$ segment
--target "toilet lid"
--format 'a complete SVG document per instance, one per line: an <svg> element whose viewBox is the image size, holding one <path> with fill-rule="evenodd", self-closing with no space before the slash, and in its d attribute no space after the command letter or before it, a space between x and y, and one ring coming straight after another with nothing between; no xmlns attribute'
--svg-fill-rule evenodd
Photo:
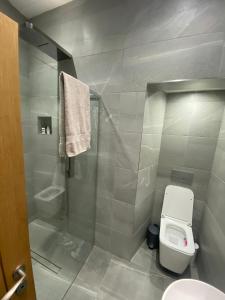
<svg viewBox="0 0 225 300"><path fill-rule="evenodd" d="M193 211L194 195L191 189L173 185L168 185L165 190L163 205L162 211L162 215L165 216L185 222L188 225L192 225L192 217Z"/></svg>

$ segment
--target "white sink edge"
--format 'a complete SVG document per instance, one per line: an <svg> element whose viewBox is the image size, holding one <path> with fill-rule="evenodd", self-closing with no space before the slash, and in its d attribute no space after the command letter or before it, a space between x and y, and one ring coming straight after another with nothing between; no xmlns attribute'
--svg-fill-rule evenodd
<svg viewBox="0 0 225 300"><path fill-rule="evenodd" d="M168 286L164 292L162 299L162 300L166 300L171 299L171 295L172 295L174 289L174 293L175 292L180 289L180 291L183 287L182 288L183 283L193 283L193 288L199 287L198 292L202 289L204 295L204 291L206 292L207 290L213 293L215 297L213 297L213 300L217 300L215 299L221 300L225 300L225 294L217 288L205 282L199 280L191 279L181 279L175 281ZM193 298L193 292L189 299L191 300L195 298ZM197 294L196 296L196 300L197 300L199 296ZM174 300L179 300L178 298L174 298ZM188 293L184 294L187 295L188 295Z"/></svg>

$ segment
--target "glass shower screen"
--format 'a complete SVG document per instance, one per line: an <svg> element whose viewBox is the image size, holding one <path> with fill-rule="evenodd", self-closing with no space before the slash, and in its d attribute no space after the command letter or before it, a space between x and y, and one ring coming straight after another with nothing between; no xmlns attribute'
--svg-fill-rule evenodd
<svg viewBox="0 0 225 300"><path fill-rule="evenodd" d="M91 100L91 124L92 128L91 149L70 161L70 166L73 170L73 174L67 175L65 159L58 156L58 111L59 107L58 84L59 71L63 69L69 72L71 68L71 60L66 61L64 65L51 55L46 54L40 48L20 39L20 62L21 96L22 119L26 184L29 222L29 230L32 261L37 293L41 293L38 289L38 278L49 278L49 280L64 280L69 283L74 280L82 266L93 246L94 240L96 195L96 180L98 141L98 98Z"/></svg>

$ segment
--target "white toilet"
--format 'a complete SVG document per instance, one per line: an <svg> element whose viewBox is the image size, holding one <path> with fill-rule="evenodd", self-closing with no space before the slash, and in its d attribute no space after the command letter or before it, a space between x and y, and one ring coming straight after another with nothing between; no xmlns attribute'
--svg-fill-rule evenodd
<svg viewBox="0 0 225 300"><path fill-rule="evenodd" d="M192 226L192 219L194 198L194 194L190 189L178 186L172 185L168 185L165 190L163 205L161 216L160 235L160 249L159 254L160 260L160 264L167 269L176 273L182 274L190 263L192 258L195 253L195 249L193 237Z"/></svg>

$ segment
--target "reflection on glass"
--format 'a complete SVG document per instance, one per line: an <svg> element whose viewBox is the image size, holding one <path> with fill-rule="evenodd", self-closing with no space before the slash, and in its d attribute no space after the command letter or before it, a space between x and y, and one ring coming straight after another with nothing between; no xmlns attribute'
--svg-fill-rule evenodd
<svg viewBox="0 0 225 300"><path fill-rule="evenodd" d="M74 176L66 179L65 160L58 157L58 62L22 40L20 46L20 63L22 120L23 130L27 199L29 211L29 228L31 252L34 265L34 274L44 267L49 272L70 281L74 279L78 273L91 249L94 241L96 172L97 164L98 120L98 101L91 101L92 145L90 150L78 156L71 161L74 171Z"/></svg>

